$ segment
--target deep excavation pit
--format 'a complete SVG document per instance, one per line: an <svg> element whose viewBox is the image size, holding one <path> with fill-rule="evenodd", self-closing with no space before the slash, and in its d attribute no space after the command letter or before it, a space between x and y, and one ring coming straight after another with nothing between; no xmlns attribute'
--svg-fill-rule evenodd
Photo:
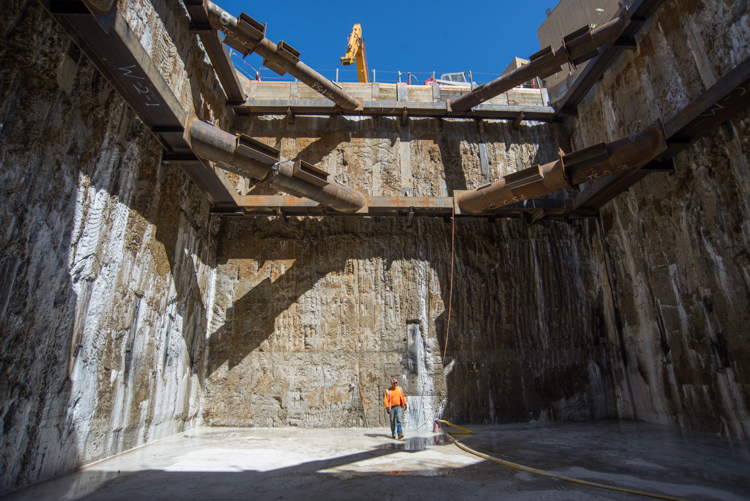
<svg viewBox="0 0 750 501"><path fill-rule="evenodd" d="M223 484L227 499L284 490L293 498L318 481L327 497L344 497L354 489L378 499L398 485L407 494L454 498L470 490L478 496L596 498L604 494L518 473L465 454L433 431L436 417L475 429L465 443L485 453L555 472L689 499L749 498L750 317L750 125L745 94L750 84L750 6L740 1L633 1L619 50L569 113L539 89L512 89L461 115L449 104L470 91L435 85L357 84L318 88L303 63L280 43L264 45L277 68L303 72L311 82L255 82L239 76L232 91L206 54L212 30L189 31L203 7L199 1L119 2L108 17L89 14L93 3L9 0L0 25L0 256L0 494L28 497L128 498L143 488L155 498L179 495L151 489L149 482L181 486L183 497L206 498L209 486ZM391 376L399 376L408 403L405 441L392 442L382 396ZM623 162L613 144L635 143L648 135L648 152ZM240 16L234 20L250 34L255 24ZM222 17L203 10L206 24Z"/></svg>

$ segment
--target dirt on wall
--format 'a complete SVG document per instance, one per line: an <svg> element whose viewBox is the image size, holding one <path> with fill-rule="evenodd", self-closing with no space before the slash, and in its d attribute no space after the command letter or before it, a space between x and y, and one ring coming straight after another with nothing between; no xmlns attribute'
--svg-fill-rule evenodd
<svg viewBox="0 0 750 501"><path fill-rule="evenodd" d="M208 203L179 169L160 164L161 146L36 2L11 0L0 23L5 42L0 53L0 492L58 475L85 464L198 424L244 426L385 426L381 394L390 376L399 376L409 401L408 426L425 429L435 416L465 423L591 419L619 416L738 436L750 434L747 333L750 283L748 153L750 118L744 111L675 159L675 174L654 174L602 208L600 219L577 221L462 219L456 220L453 296L448 340L452 226L449 219L419 218L410 226L401 218L219 218L210 215ZM623 53L581 104L578 117L562 125L492 121L340 117L245 117L234 121L235 129L280 148L283 155L317 164L339 182L378 195L450 196L456 189L472 189L514 171L556 159L558 147L578 149L633 134L659 119L665 122L749 55L750 19L747 2L666 1L639 33L637 50ZM222 92L177 0L128 2L122 13L185 110L229 129ZM271 194L269 187L231 176L242 194Z"/></svg>
<svg viewBox="0 0 750 501"><path fill-rule="evenodd" d="M276 218L257 218L225 224L218 238L222 241L217 257L217 304L227 307L224 320L211 328L204 412L206 424L241 426L373 426L386 424L381 396L391 376L399 376L412 410L406 418L408 427L430 427L433 418L440 416L466 423L506 422L614 417L615 405L601 297L595 271L588 266L587 224L555 223L530 227L521 221L458 220L452 317L445 359L444 355L450 275L451 224L439 219L420 219L409 229L403 219L292 219L285 224Z"/></svg>

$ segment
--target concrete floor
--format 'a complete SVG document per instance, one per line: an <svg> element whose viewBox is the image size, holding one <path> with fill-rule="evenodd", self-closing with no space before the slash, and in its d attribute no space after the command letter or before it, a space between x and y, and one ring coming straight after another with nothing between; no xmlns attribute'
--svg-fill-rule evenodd
<svg viewBox="0 0 750 501"><path fill-rule="evenodd" d="M339 499L532 499L637 499L638 496L584 486L510 469L461 451L440 434L409 432L403 441L392 441L386 429L258 429L201 428L180 434L103 461L64 476L9 494L7 500L85 499L92 500L159 499L205 500L276 499L334 500ZM670 427L630 422L608 421L547 426L521 425L471 426L474 435L461 438L467 446L494 456L571 477L690 499L750 499L750 442L690 432Z"/></svg>

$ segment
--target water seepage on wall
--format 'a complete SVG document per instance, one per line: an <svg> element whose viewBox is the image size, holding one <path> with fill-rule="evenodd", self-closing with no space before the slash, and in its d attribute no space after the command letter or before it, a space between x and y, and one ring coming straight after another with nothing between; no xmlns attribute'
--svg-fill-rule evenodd
<svg viewBox="0 0 750 501"><path fill-rule="evenodd" d="M601 227L606 258L611 266L612 291L606 302L619 314L619 323L610 315L608 342L620 348L612 352L618 408L620 416L740 437L750 437L750 340L747 333L750 322L750 173L748 169L750 136L748 111L743 111L675 158L675 174L653 174L602 208ZM750 8L747 2L667 1L640 31L637 51L622 54L578 109L580 118L569 124L576 147L628 135L659 119L665 122L750 55ZM605 280L606 268L601 268L601 280Z"/></svg>
<svg viewBox="0 0 750 501"><path fill-rule="evenodd" d="M4 41L0 48L0 365L0 492L64 473L82 465L198 424L207 327L213 302L215 231L206 199L179 169L160 165L161 147L97 71L37 3L20 1L8 2L0 26ZM130 4L128 16L142 20L134 28L187 110L195 106L201 114L215 98L216 83L188 79L182 67L192 67L200 78L212 77L194 38L186 32L175 37L175 12L182 13L178 2L159 3L164 12L157 15L147 2Z"/></svg>

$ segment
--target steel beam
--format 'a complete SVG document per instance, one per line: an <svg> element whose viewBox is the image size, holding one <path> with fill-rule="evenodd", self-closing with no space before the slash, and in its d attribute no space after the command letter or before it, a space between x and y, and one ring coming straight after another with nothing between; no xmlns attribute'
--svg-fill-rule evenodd
<svg viewBox="0 0 750 501"><path fill-rule="evenodd" d="M239 208L235 210L220 208L212 209L216 213L231 216L241 215L254 216L280 215L287 216L337 216L360 217L404 217L408 225L414 217L449 217L454 214L459 217L509 218L534 217L539 218L543 216L550 219L561 219L567 217L579 218L598 217L595 211L581 210L572 214L573 204L571 199L531 200L512 204L480 215L463 213L454 197L371 196L365 195L365 205L357 212L338 212L309 199L290 196L276 196L249 195L237 197ZM456 196L463 192L457 191Z"/></svg>
<svg viewBox="0 0 750 501"><path fill-rule="evenodd" d="M245 55L255 52L264 58L263 64L281 76L288 73L306 84L325 97L335 101L341 107L347 109L356 109L359 105L359 101L351 96L336 83L326 78L299 60L300 53L282 40L277 45L265 37L266 27L243 12L238 19L211 1L207 0L206 5L208 19L212 26L225 34L225 43Z"/></svg>
<svg viewBox="0 0 750 501"><path fill-rule="evenodd" d="M218 33L210 24L203 0L183 0L192 20L191 30L198 34L209 57L226 96L228 104L233 105L244 103L246 97L233 64Z"/></svg>
<svg viewBox="0 0 750 501"><path fill-rule="evenodd" d="M598 208L636 183L652 172L674 172L674 166L671 160L680 152L690 147L694 142L750 105L750 58L748 58L704 92L666 123L663 128L666 138L666 149L641 169L636 171L628 171L601 179L587 187L577 198L576 207Z"/></svg>
<svg viewBox="0 0 750 501"><path fill-rule="evenodd" d="M661 161L668 160L689 147L697 140L710 131L750 105L750 58L747 58L710 88L705 91L665 124L664 128L667 135L668 149L657 158Z"/></svg>
<svg viewBox="0 0 750 501"><path fill-rule="evenodd" d="M530 56L528 63L472 90L453 101L451 105L454 110L466 111L479 104L491 98L537 77L543 78L559 72L562 64L569 62L573 64L578 64L598 56L601 47L611 45L620 38L623 30L629 21L629 11L622 10L618 17L602 25L594 28L586 26L564 37L561 45L555 48L549 46Z"/></svg>
<svg viewBox="0 0 750 501"><path fill-rule="evenodd" d="M557 107L558 111L557 119L576 115L576 110L579 104L598 81L620 53L627 48L632 48L636 34L655 10L659 7L663 0L635 0L630 7L630 18L618 40L601 54L588 62L586 66L576 77L573 83Z"/></svg>
<svg viewBox="0 0 750 501"><path fill-rule="evenodd" d="M343 211L355 211L365 204L363 193L333 181L327 172L301 160L291 161L281 156L278 150L244 135L233 135L195 117L190 120L185 136L196 155L220 165L224 169L245 177L262 180L291 195L308 198L335 209Z"/></svg>
<svg viewBox="0 0 750 501"><path fill-rule="evenodd" d="M660 130L656 128L648 128L642 132L607 144L603 143L565 155L561 155L559 160L519 171L505 176L491 184L475 190L462 192L457 196L462 212L479 214L520 201L536 198L548 193L586 182L592 182L607 175L627 169L639 168L647 163L666 147Z"/></svg>
<svg viewBox="0 0 750 501"><path fill-rule="evenodd" d="M329 115L360 116L384 116L403 117L404 110L409 117L453 118L471 118L517 120L520 115L523 120L540 121L551 121L555 116L554 108L547 106L489 105L479 105L467 112L452 111L445 102L428 103L424 102L376 101L365 101L361 110L345 110L337 107L333 101L325 100L248 100L242 105L234 107L243 109L250 115L283 115L302 116Z"/></svg>
<svg viewBox="0 0 750 501"><path fill-rule="evenodd" d="M116 7L104 16L91 14L82 2L71 0L40 0L41 4L58 23L150 130L169 154L191 154L190 147L183 137L186 114L146 51L142 47L138 38L130 29L125 19ZM198 161L180 164L192 181L206 194L212 204L234 206L234 195L213 169Z"/></svg>

